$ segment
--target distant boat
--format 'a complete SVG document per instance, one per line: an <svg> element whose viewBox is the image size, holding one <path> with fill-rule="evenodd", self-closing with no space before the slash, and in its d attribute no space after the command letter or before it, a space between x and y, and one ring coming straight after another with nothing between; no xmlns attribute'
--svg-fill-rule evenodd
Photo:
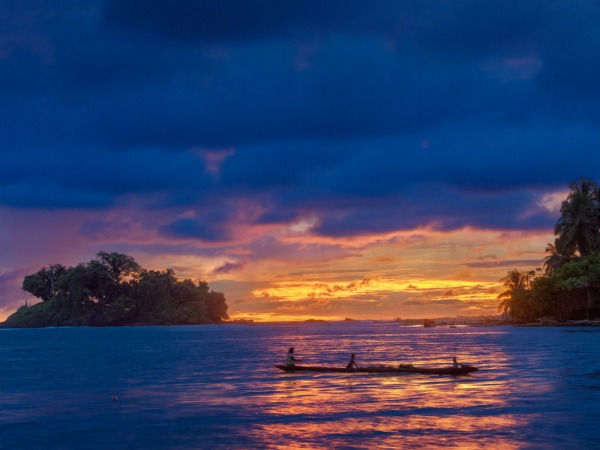
<svg viewBox="0 0 600 450"><path fill-rule="evenodd" d="M411 365L401 365L397 367L387 366L369 366L358 368L349 368L318 366L302 366L296 365L276 364L275 367L287 372L296 372L300 371L315 372L344 373L410 373L440 375L465 375L478 370L478 367L469 366L464 364L459 367L435 367L431 368L425 367L418 367Z"/></svg>
<svg viewBox="0 0 600 450"><path fill-rule="evenodd" d="M436 324L435 320L429 319L424 319L424 326L427 327L431 327L436 325Z"/></svg>

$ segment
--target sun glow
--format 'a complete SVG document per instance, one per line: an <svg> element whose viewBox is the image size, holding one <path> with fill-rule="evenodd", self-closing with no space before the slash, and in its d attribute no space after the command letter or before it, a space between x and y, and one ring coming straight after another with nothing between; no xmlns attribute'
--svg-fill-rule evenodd
<svg viewBox="0 0 600 450"><path fill-rule="evenodd" d="M466 291L476 288L480 290L493 289L498 283L472 282L474 281L437 280L425 279L409 281L371 277L353 281L344 284L331 282L282 282L267 288L253 291L252 296L257 297L275 298L287 301L298 301L312 298L335 299L344 299L350 296L376 296L382 293L391 292L405 292L413 294L434 293L440 290L454 293L456 289Z"/></svg>
<svg viewBox="0 0 600 450"><path fill-rule="evenodd" d="M309 234L284 235L275 240L274 257L256 261L250 254L247 263L240 271L222 276L219 288L226 292L230 303L230 315L235 318L251 318L262 321L323 319L336 320L348 317L356 319L390 320L396 317L413 318L492 314L497 314L497 295L503 288L498 281L510 268L530 269L542 263L544 245L550 238L547 232L488 231L467 228L448 232L423 229L346 240L318 237Z"/></svg>
<svg viewBox="0 0 600 450"><path fill-rule="evenodd" d="M321 316L308 314L304 315L300 314L270 313L240 313L231 316L230 320L249 320L257 322L288 322L311 321L340 321L344 318L340 316Z"/></svg>

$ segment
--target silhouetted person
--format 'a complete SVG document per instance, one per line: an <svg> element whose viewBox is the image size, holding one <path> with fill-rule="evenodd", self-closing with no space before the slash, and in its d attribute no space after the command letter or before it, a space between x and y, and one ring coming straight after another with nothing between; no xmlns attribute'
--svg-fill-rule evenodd
<svg viewBox="0 0 600 450"><path fill-rule="evenodd" d="M295 365L295 362L302 362L302 360L295 357L294 354L294 348L292 347L290 348L289 348L286 359L286 365Z"/></svg>
<svg viewBox="0 0 600 450"><path fill-rule="evenodd" d="M347 369L358 368L359 368L355 361L355 354L353 353L352 352L350 360L346 367Z"/></svg>
<svg viewBox="0 0 600 450"><path fill-rule="evenodd" d="M458 363L456 357L454 357L453 360L453 366L454 368L458 368L462 367L462 365Z"/></svg>

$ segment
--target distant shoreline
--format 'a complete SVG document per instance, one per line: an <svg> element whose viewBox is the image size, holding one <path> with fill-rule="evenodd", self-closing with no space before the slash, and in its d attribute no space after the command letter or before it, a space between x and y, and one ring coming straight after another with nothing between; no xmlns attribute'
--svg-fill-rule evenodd
<svg viewBox="0 0 600 450"><path fill-rule="evenodd" d="M565 322L551 321L544 321L524 323L513 323L506 321L478 321L460 320L465 318L459 318L450 322L446 319L427 319L428 325L425 325L426 319L386 320L354 319L333 320L321 319L313 319L293 321L288 320L280 321L256 321L249 319L239 319L199 323L168 323L164 324L148 323L137 323L117 325L79 325L24 327L13 327L4 322L0 322L0 329L51 328L84 328L145 327L195 326L210 325L246 325L250 326L263 325L287 325L344 323L351 324L397 324L403 327L422 327L426 328L485 327L503 326L523 328L550 327L600 327L600 320L573 320Z"/></svg>

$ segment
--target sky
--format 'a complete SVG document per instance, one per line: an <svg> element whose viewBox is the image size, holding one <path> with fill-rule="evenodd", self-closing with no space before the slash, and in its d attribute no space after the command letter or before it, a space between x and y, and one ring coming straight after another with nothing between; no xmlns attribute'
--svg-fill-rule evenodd
<svg viewBox="0 0 600 450"><path fill-rule="evenodd" d="M23 277L51 264L75 265L93 259L98 251L127 253L147 269L173 268L179 277L207 281L211 289L225 293L232 318L269 320L413 318L495 314L501 278L508 270L540 268L570 182L586 178L599 181L600 155L600 3L594 1L364 0L235 1L231 0L0 0L0 320L31 299L21 288Z"/></svg>

